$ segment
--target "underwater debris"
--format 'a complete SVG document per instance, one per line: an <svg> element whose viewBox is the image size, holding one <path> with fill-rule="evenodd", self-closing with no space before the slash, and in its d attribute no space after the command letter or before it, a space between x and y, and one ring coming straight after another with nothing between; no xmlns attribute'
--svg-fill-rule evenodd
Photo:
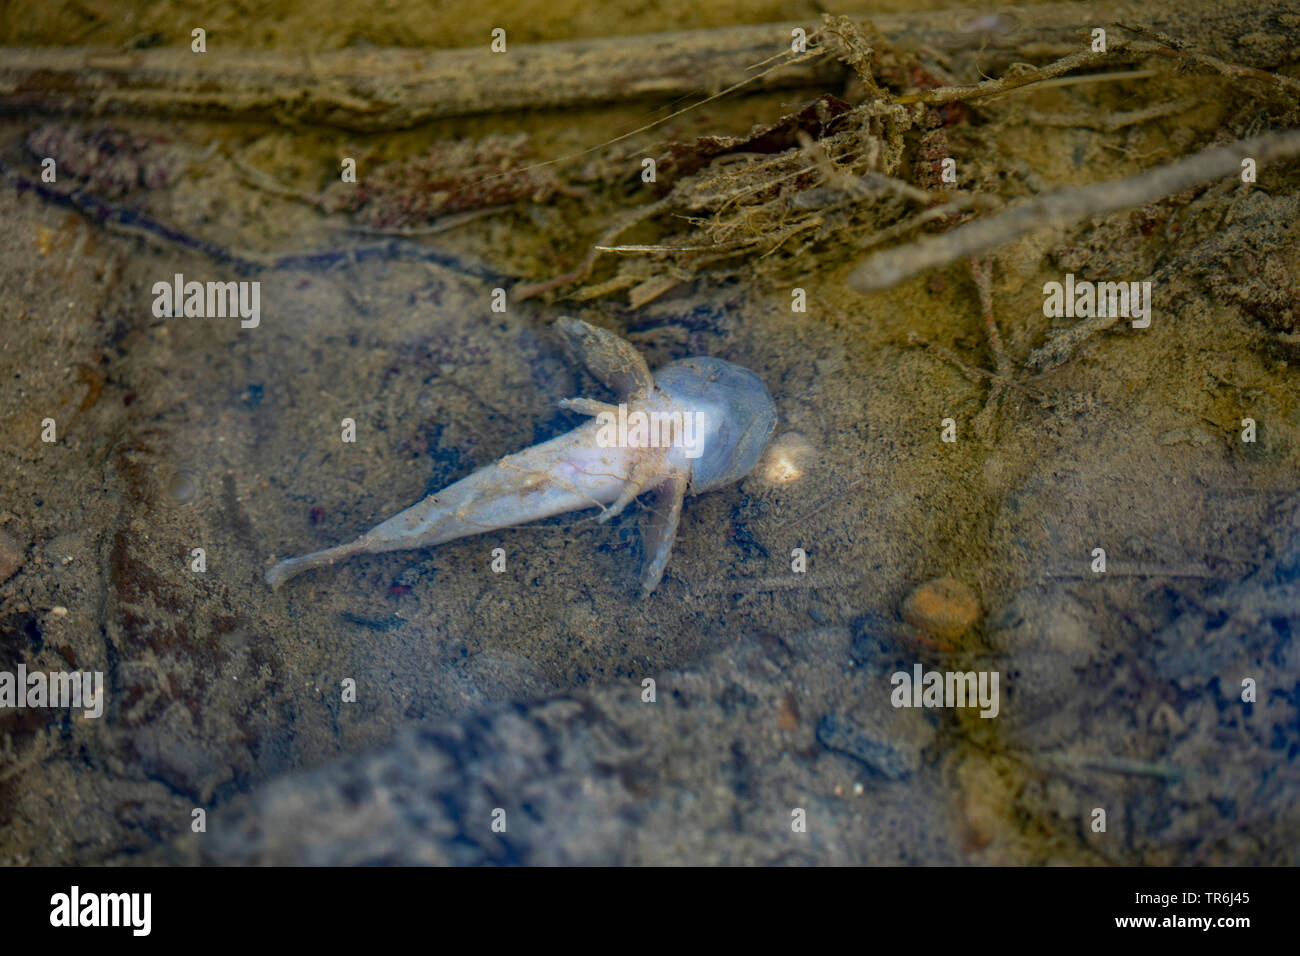
<svg viewBox="0 0 1300 956"><path fill-rule="evenodd" d="M772 123L758 125L744 136L705 136L688 143L670 142L657 159L656 201L620 217L596 243L592 253L575 272L521 290L524 296L585 282L570 293L581 301L628 289L633 308L642 305L702 271L719 278L749 272L776 275L799 271L810 254L823 261L860 247L860 239L897 222L913 204L940 205L952 199L947 191L920 188L901 179L905 148L904 135L935 115L928 107L903 107L881 92L872 72L874 66L888 66L890 75L929 76L910 55L868 47L864 30L845 18L829 18L814 38L855 71L862 83L875 95L856 106L826 93ZM636 224L655 222L661 237L653 243L616 244L615 239ZM624 256L613 276L587 283L601 252ZM918 67L914 71L898 67L899 60Z"/></svg>
<svg viewBox="0 0 1300 956"><path fill-rule="evenodd" d="M327 212L349 211L358 223L380 230L424 226L443 216L501 206L522 199L540 202L566 187L558 175L550 166L529 165L530 140L527 134L493 135L475 139L449 140L433 144L423 156L386 163L353 183L335 183L326 190L320 202Z"/></svg>
<svg viewBox="0 0 1300 956"><path fill-rule="evenodd" d="M26 139L27 150L39 160L54 159L57 174L78 180L91 191L112 198L120 198L138 189L155 189L165 187L175 179L184 161L180 151L164 138L140 135L112 128L89 130L47 123L33 130Z"/></svg>
<svg viewBox="0 0 1300 956"><path fill-rule="evenodd" d="M991 108L989 118L973 112L989 98L1034 87L1105 83L1158 77L1172 61L1175 69L1213 72L1262 104L1292 110L1297 80L1231 62L1142 27L1116 27L1137 37L1114 37L1106 50L1078 50L1039 66L1015 65L1000 77L957 86L930 56L892 45L870 22L824 16L822 28L808 39L852 71L860 96L856 103L827 93L743 136L705 136L690 142L670 142L659 156L653 202L618 215L576 271L519 288L522 297L566 289L579 302L627 290L629 303L635 309L685 281L705 273L716 280L740 275L776 280L806 273L814 260L819 267L927 228L943 235L915 244L887 250L865 261L848 280L851 287L863 292L879 291L930 268L974 256L1043 226L1063 227L1090 217L1159 201L1235 170L1248 151L1258 163L1273 162L1298 152L1282 135L1250 138L1116 183L1045 192L999 215L966 224L951 232L976 207L994 207L1007 200L976 159L973 170L958 178L951 171L959 158L969 171L972 151L1001 123L1022 122L1015 110ZM1099 123L1110 131L1191 109L1190 99L1127 111L1120 123ZM657 239L619 243L617 239L635 225ZM621 256L612 273L595 274L602 253ZM1113 70L1116 64L1142 68Z"/></svg>
<svg viewBox="0 0 1300 956"><path fill-rule="evenodd" d="M848 283L860 292L880 291L913 276L967 256L977 255L1032 231L1064 227L1087 218L1149 203L1208 181L1241 172L1242 159L1253 159L1259 166L1300 155L1300 130L1287 130L1255 137L1204 152L1123 180L1055 190L995 216L971 222L948 233L878 253L857 268Z"/></svg>

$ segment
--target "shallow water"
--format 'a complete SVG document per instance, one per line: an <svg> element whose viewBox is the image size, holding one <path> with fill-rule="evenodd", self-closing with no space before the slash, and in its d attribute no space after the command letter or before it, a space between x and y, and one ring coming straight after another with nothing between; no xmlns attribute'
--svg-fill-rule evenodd
<svg viewBox="0 0 1300 956"><path fill-rule="evenodd" d="M963 263L871 297L843 285L852 261L828 260L801 279L810 307L793 313L788 285L698 280L632 312L615 301L493 304L492 289L570 269L602 208L571 196L514 209L435 238L439 262L384 256L241 275L209 257L105 232L76 213L5 187L0 325L6 458L0 525L20 563L0 588L0 668L104 671L109 690L102 721L62 711L0 711L7 760L0 774L0 861L40 864L102 861L819 863L1294 862L1295 683L1297 414L1294 369L1265 347L1237 303L1181 274L1159 288L1150 330L1114 329L1034 384L1052 403L991 384L907 340L916 331L983 369L992 363L972 273ZM640 598L642 507L600 525L589 511L411 552L356 557L271 591L261 576L274 560L344 542L453 480L583 421L555 404L567 396L611 397L564 348L551 323L570 314L628 335L655 368L686 355L716 355L758 372L777 401L781 441L804 450L795 473L771 455L739 485L687 501L676 548L660 589ZM361 242L313 208L248 186L229 155L314 191L342 154L386 159L443 137L528 128L542 156L590 147L644 119L639 105L548 117L467 119L395 137L124 118L118 126L178 143L186 175L144 200L149 214L228 247L285 256ZM1061 239L1031 237L1003 250L994 268L993 307L1009 352L1021 360L1049 336L1040 290L1060 273ZM1120 177L1140 167L1106 149L1102 133L1027 124L1005 131L1003 151L1051 183ZM197 281L259 280L261 320L155 317L152 287L178 273ZM930 669L1000 673L1000 713L893 706L894 674ZM916 586L945 575L966 583L980 605L975 626L952 641L919 635L900 614ZM742 130L806 97L791 92L722 104L680 121L675 135ZM522 31L520 41L613 32L588 7L572 5ZM289 4L243 44L288 47L301 11ZM228 821L210 837L186 834L196 805ZM508 847L486 823L503 800L517 822ZM5 119L6 156L18 156L32 118ZM118 42L136 20L77 35L75 42ZM1228 110L1213 102L1187 123L1208 136ZM1154 126L1132 149L1165 148L1178 131ZM326 48L357 28L340 19L316 38ZM1295 175L1278 174L1269 187L1281 201L1295 194ZM669 26L646 13L622 23L628 33ZM1138 269L1148 247L1115 250L1122 268ZM1239 701L1243 678L1271 689L1251 705ZM1109 836L1089 829L1095 806L1111 808ZM756 23L801 12L758 6L745 15ZM728 12L711 8L671 26L705 25ZM1240 441L1240 418L1259 422L1258 442ZM372 24L371 42L390 42L394 24ZM59 442L40 441L44 418L58 422ZM485 13L451 17L471 35ZM818 825L792 832L798 808ZM7 42L39 42L11 24Z"/></svg>

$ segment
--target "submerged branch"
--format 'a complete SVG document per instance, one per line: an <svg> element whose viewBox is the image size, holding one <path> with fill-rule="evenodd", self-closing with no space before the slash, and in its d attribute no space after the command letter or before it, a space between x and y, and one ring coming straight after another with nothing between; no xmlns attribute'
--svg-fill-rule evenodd
<svg viewBox="0 0 1300 956"><path fill-rule="evenodd" d="M505 54L490 53L486 43L453 50L349 49L309 53L214 49L198 56L185 47L138 50L67 48L0 48L0 110L94 114L121 113L268 119L286 123L318 123L366 131L403 128L447 117L520 110L553 109L641 99L671 100L743 85L747 91L833 85L846 77L846 67L830 56L791 55L792 30L802 27L810 38L817 32L816 22L779 23L510 46ZM1057 3L990 14L957 10L880 15L870 19L873 31L896 47L972 57L982 70L1001 70L1014 62L1079 51L1092 27L1117 22L1141 22L1152 34L1173 33L1193 45L1201 62L1231 61L1247 69L1266 69L1300 58L1300 37L1294 27L1295 6L1287 0L1186 0L1165 10L1150 9L1139 0L1104 0L1098 3ZM1250 34L1259 42L1238 44L1241 35Z"/></svg>
<svg viewBox="0 0 1300 956"><path fill-rule="evenodd" d="M849 277L848 284L859 292L878 292L926 271L968 256L975 256L1040 229L1061 229L1085 219L1142 205L1197 185L1241 172L1243 159L1252 158L1259 166L1300 155L1300 130L1289 130L1256 137L1207 151L1123 180L1097 183L1082 187L1055 190L999 214L974 221L947 232L875 254L859 265Z"/></svg>

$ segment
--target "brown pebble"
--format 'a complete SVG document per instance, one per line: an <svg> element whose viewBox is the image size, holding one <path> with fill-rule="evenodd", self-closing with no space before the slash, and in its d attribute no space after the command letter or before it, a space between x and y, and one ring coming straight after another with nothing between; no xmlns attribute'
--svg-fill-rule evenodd
<svg viewBox="0 0 1300 956"><path fill-rule="evenodd" d="M0 531L0 583L6 581L15 574L22 565L24 560L24 549L16 538L4 531Z"/></svg>
<svg viewBox="0 0 1300 956"><path fill-rule="evenodd" d="M800 715L797 703L791 694L786 694L780 702L778 710L778 727L782 732L791 733L798 729L800 720Z"/></svg>
<svg viewBox="0 0 1300 956"><path fill-rule="evenodd" d="M902 616L907 623L937 639L951 640L962 637L978 619L980 611L975 593L966 585L949 576L929 581L917 587L905 600L902 609Z"/></svg>

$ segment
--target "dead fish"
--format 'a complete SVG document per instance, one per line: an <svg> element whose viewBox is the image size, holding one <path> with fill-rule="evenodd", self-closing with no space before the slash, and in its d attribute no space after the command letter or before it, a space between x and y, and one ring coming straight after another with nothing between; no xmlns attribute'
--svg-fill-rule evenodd
<svg viewBox="0 0 1300 956"><path fill-rule="evenodd" d="M731 485L752 471L775 428L776 408L766 386L754 372L715 357L694 357L672 362L653 376L641 354L626 340L580 320L560 319L556 325L593 374L619 396L619 406L584 398L561 400L560 406L591 416L593 420L561 436L506 457L429 496L347 544L279 562L265 573L273 589L298 573L360 554L429 547L463 537L593 507L601 508L601 523L615 516L640 494L655 491L657 498L644 538L643 594L649 595L659 584L673 546L684 498Z"/></svg>

